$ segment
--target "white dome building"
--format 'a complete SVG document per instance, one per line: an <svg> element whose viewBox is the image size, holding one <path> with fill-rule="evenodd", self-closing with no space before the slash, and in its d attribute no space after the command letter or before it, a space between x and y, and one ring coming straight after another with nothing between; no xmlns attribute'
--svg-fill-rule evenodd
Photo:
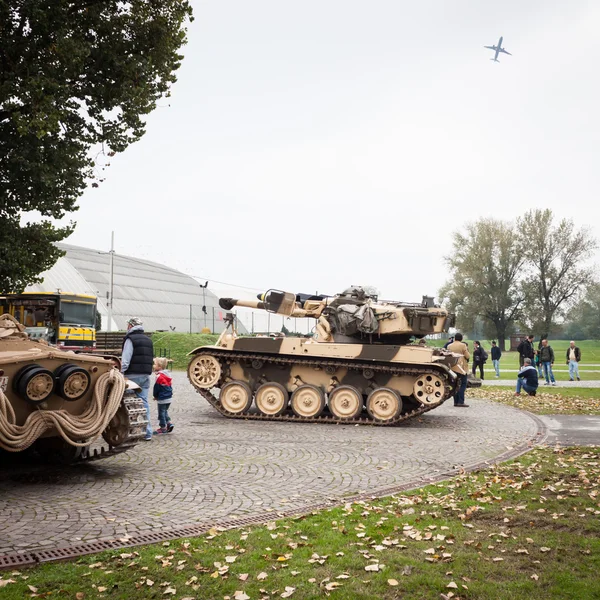
<svg viewBox="0 0 600 600"><path fill-rule="evenodd" d="M52 292L56 291L96 295L98 300L98 311L102 318L102 331L126 330L128 319L133 316L141 318L147 332L160 330L198 333L205 327L216 333L223 331L225 312L218 305L218 298L209 289L205 289L193 278L172 268L152 262L115 253L113 263L113 293L112 322L109 328L107 303L110 286L110 253L66 244L59 242L58 247L66 252L52 268L42 274L43 282L27 287L26 292ZM239 330L246 332L240 323Z"/></svg>

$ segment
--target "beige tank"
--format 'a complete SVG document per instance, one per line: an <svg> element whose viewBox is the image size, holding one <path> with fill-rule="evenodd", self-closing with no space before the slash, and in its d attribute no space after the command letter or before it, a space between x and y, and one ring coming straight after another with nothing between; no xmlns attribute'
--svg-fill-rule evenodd
<svg viewBox="0 0 600 600"><path fill-rule="evenodd" d="M297 294L272 290L254 300L220 299L220 306L229 311L235 306L255 308L290 317L308 317L317 319L313 337L239 337L235 331L233 315L228 316L229 325L215 345L194 349L188 368L188 376L192 384L214 408L227 417L248 419L359 423L391 425L419 415L440 405L454 394L459 374L465 373L458 365L458 355L421 343L426 335L447 332L455 317L426 297L418 304L378 300L375 295L362 287L353 287L333 297Z"/></svg>
<svg viewBox="0 0 600 600"><path fill-rule="evenodd" d="M0 315L0 453L18 453L28 450L35 451L38 457L56 459L62 462L77 462L110 456L132 448L145 434L146 413L141 401L135 395L135 385L128 382L110 360L56 349L45 342L29 339L24 328L11 315Z"/></svg>

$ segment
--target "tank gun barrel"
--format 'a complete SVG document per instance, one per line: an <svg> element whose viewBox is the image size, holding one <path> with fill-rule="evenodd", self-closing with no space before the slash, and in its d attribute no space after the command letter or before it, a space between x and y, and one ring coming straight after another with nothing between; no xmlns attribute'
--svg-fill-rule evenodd
<svg viewBox="0 0 600 600"><path fill-rule="evenodd" d="M225 310L231 310L236 306L257 309L290 317L309 317L318 318L325 305L325 300L326 296L312 296L305 294L294 295L293 293L276 290L270 290L263 294L259 294L257 300L251 299L219 298L219 306Z"/></svg>

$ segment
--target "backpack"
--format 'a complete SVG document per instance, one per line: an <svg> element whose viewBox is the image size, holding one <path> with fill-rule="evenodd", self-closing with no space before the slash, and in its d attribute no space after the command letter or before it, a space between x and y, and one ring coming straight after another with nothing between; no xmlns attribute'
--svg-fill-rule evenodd
<svg viewBox="0 0 600 600"><path fill-rule="evenodd" d="M488 354L482 347L482 356L483 362L486 362L488 359Z"/></svg>

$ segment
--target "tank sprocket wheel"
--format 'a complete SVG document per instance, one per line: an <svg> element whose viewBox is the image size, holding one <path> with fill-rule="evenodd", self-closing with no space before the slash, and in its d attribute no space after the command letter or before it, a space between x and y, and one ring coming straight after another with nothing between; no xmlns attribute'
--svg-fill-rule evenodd
<svg viewBox="0 0 600 600"><path fill-rule="evenodd" d="M205 389L210 389L216 386L220 381L222 373L222 368L218 359L213 356L205 354L201 354L191 361L188 368L188 374L191 382L196 388Z"/></svg>
<svg viewBox="0 0 600 600"><path fill-rule="evenodd" d="M382 423L395 420L402 410L402 402L397 392L389 388L382 387L371 392L368 397L366 405L368 413L374 421Z"/></svg>
<svg viewBox="0 0 600 600"><path fill-rule="evenodd" d="M260 386L256 392L255 399L256 406L262 415L275 416L282 414L287 408L289 398L289 394L283 385L275 382L269 382Z"/></svg>
<svg viewBox="0 0 600 600"><path fill-rule="evenodd" d="M329 394L328 405L329 409L334 416L341 420L347 420L356 418L362 412L363 406L362 394L355 388L349 385L343 385L336 388Z"/></svg>
<svg viewBox="0 0 600 600"><path fill-rule="evenodd" d="M106 428L102 433L103 439L112 447L118 446L124 443L129 436L130 424L129 414L124 404L122 402L121 404Z"/></svg>
<svg viewBox="0 0 600 600"><path fill-rule="evenodd" d="M224 409L231 414L241 414L248 411L252 402L252 391L248 385L244 382L235 380L227 383L221 388L219 399Z"/></svg>
<svg viewBox="0 0 600 600"><path fill-rule="evenodd" d="M418 377L413 386L413 395L418 402L423 405L428 405L437 404L443 401L445 392L445 388L444 381L438 376L432 373L427 373Z"/></svg>
<svg viewBox="0 0 600 600"><path fill-rule="evenodd" d="M290 403L292 410L298 417L313 418L319 416L323 411L325 407L325 397L322 391L317 387L310 385L302 385L293 392Z"/></svg>

